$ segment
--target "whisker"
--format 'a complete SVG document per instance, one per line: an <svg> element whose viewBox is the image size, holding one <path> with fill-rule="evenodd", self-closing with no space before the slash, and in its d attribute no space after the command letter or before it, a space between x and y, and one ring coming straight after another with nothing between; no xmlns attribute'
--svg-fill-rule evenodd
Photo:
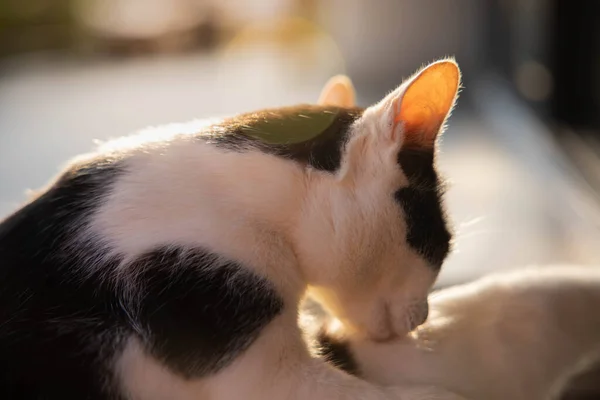
<svg viewBox="0 0 600 400"><path fill-rule="evenodd" d="M464 239L473 237L477 237L485 234L500 233L501 233L501 231L492 229L480 229L482 230L469 231L471 232L463 233L458 233L456 236L458 237L455 239Z"/></svg>
<svg viewBox="0 0 600 400"><path fill-rule="evenodd" d="M489 217L487 216L478 216L480 217L475 217L470 219L470 220L465 221L458 224L459 228L464 228L469 227L473 225L477 224L487 219Z"/></svg>

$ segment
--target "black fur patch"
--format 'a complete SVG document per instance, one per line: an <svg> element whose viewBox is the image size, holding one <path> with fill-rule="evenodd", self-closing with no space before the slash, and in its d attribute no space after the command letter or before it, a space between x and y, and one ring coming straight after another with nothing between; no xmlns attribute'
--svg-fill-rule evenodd
<svg viewBox="0 0 600 400"><path fill-rule="evenodd" d="M424 150L407 148L400 151L398 155L398 162L409 181L409 186L398 190L395 194L395 198L402 207L405 215L407 228L407 242L411 247L428 261L433 268L440 269L450 250L451 234L448 229L442 206L442 195L441 185L435 169L433 150Z"/></svg>
<svg viewBox="0 0 600 400"><path fill-rule="evenodd" d="M148 253L128 267L133 271L141 271L136 278L143 296L138 314L139 324L145 328L139 333L151 353L173 370L186 378L199 377L216 372L225 367L250 346L265 326L283 310L283 302L269 282L234 262L219 262L216 255L199 249L163 248Z"/></svg>
<svg viewBox="0 0 600 400"><path fill-rule="evenodd" d="M121 170L119 165L99 161L68 171L45 193L0 223L0 399L120 399L114 390L111 372L107 367L115 352L122 348L125 335L115 310L119 307L111 290L95 281L83 279L74 272L83 268L73 256L62 251L82 217L93 213L99 201Z"/></svg>
<svg viewBox="0 0 600 400"><path fill-rule="evenodd" d="M354 376L359 376L359 370L355 360L352 354L348 343L338 338L336 338L328 334L325 330L320 330L317 336L316 341L318 348L318 353L325 361L338 368Z"/></svg>
<svg viewBox="0 0 600 400"><path fill-rule="evenodd" d="M344 147L348 139L348 131L350 127L363 113L363 109L357 108L349 108L327 107L312 105L301 105L293 107L270 109L245 114L233 117L214 127L216 134L211 139L217 145L231 150L242 151L251 148L256 148L267 153L287 158L319 170L333 172L339 169Z"/></svg>
<svg viewBox="0 0 600 400"><path fill-rule="evenodd" d="M49 190L0 223L0 399L61 399L118 400L122 397L113 379L112 362L121 352L129 336L137 334L150 353L184 377L199 376L217 371L225 366L250 345L260 331L283 307L282 301L265 281L235 263L220 261L219 268L208 272L206 266L215 263L215 256L200 249L161 248L149 252L128 267L136 268L134 287L141 290L132 294L106 278L123 261L117 257L101 266L99 273L84 275L87 254L95 254L104 247L101 238L79 247L75 253L69 246L111 187L116 177L124 171L119 162L99 161L67 171Z"/></svg>

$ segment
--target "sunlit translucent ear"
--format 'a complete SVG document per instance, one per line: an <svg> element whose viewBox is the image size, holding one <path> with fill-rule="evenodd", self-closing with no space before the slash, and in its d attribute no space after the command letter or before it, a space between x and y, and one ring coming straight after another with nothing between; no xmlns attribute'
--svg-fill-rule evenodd
<svg viewBox="0 0 600 400"><path fill-rule="evenodd" d="M322 90L318 101L318 105L342 107L355 107L355 91L351 81L346 75L337 75L331 78L330 78Z"/></svg>
<svg viewBox="0 0 600 400"><path fill-rule="evenodd" d="M393 111L393 125L394 131L401 123L403 134L403 146L428 147L433 147L437 136L442 128L455 103L460 82L460 72L457 64L451 60L444 60L430 64L412 77L408 82L404 84L405 88L402 95L395 98L392 103Z"/></svg>

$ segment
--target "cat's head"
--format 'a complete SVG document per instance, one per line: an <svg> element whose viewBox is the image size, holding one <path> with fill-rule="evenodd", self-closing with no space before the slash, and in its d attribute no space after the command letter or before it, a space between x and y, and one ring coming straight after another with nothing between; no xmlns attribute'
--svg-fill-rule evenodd
<svg viewBox="0 0 600 400"><path fill-rule="evenodd" d="M296 252L309 286L309 293L348 326L370 338L382 340L403 334L423 322L427 315L427 296L450 249L451 236L442 206L442 188L434 164L438 138L455 103L460 83L460 72L454 60L441 60L423 68L379 102L367 108L346 130L340 165L335 173L309 172L306 180L307 194L296 231ZM339 76L331 79L322 91L318 104L346 109L354 107L354 90L348 77Z"/></svg>

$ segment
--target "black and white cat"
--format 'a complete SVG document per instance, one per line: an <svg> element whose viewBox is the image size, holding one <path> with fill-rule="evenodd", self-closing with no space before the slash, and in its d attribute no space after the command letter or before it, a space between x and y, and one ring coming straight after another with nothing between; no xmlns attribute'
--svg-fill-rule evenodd
<svg viewBox="0 0 600 400"><path fill-rule="evenodd" d="M335 77L324 88L318 104L259 111L217 121L201 121L155 128L101 145L95 152L75 159L46 189L0 224L0 398L72 399L387 399L413 392L408 389L383 389L338 371L309 353L297 323L299 302L310 287L310 293L358 335L379 340L402 335L427 318L427 294L449 250L451 237L441 205L441 188L434 164L436 139L454 105L460 82L459 68L451 59L429 64L377 104L364 109L354 107L353 89L347 78Z"/></svg>
<svg viewBox="0 0 600 400"><path fill-rule="evenodd" d="M333 319L323 331L315 331L325 323L305 316L303 325L313 341L313 348L332 363L345 370L369 381L384 385L428 384L449 389L472 400L546 400L559 398L568 387L571 379L600 360L600 269L596 267L557 266L555 267L532 268L488 275L473 282L440 291L430 296L431 311L429 319L414 332L403 339L385 343L378 343L356 336Z"/></svg>

